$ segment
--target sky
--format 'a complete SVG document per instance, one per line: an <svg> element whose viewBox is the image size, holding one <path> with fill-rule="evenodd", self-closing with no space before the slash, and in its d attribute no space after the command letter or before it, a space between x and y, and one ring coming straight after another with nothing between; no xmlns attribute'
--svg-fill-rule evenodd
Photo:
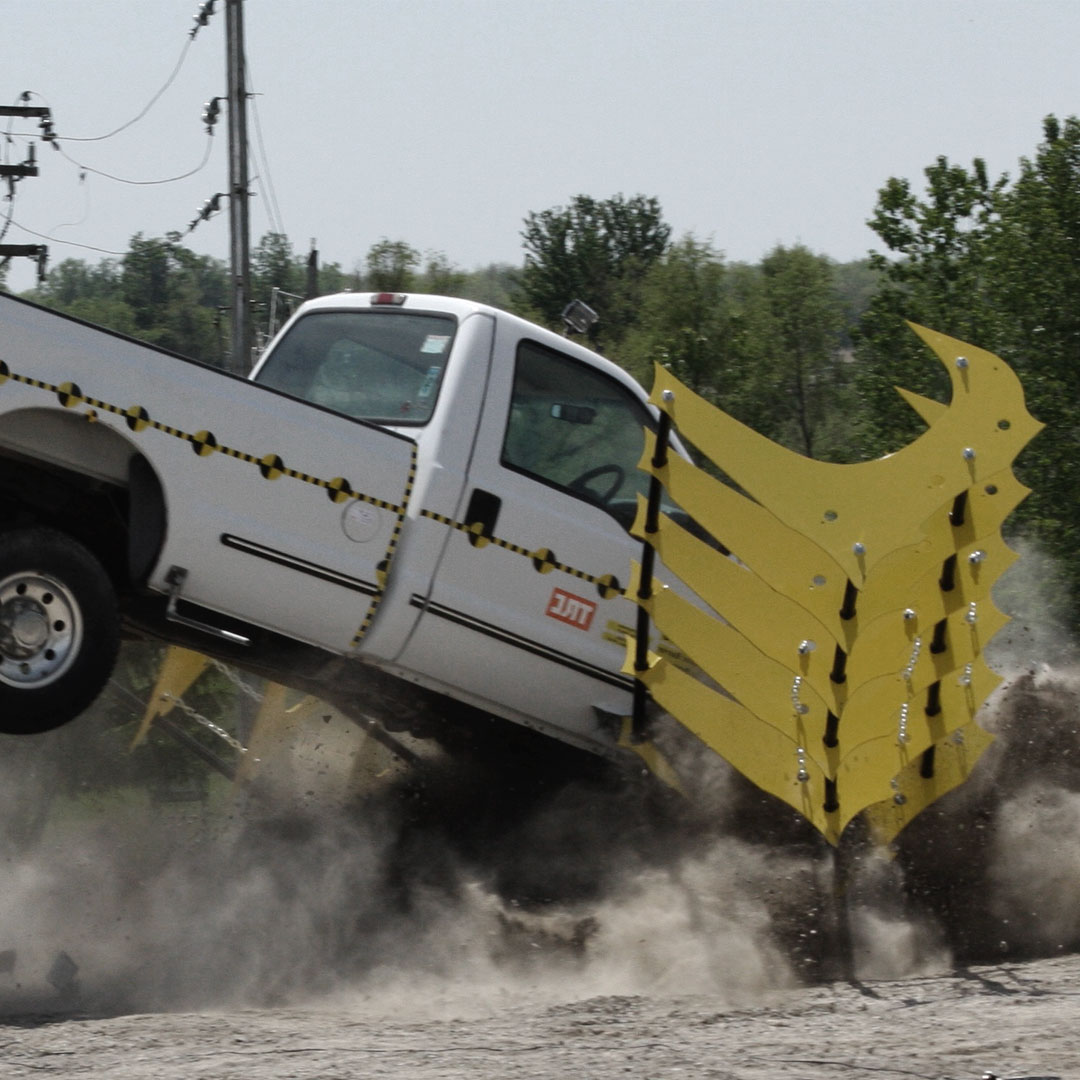
<svg viewBox="0 0 1080 1080"><path fill-rule="evenodd" d="M756 262L778 244L801 244L841 262L880 246L866 223L883 183L904 176L921 190L924 169L940 155L967 166L978 155L996 176L1036 152L1043 116L1080 114L1080 2L1073 0L315 0L243 0L248 77L252 239L283 230L299 255L315 240L322 260L352 270L379 239L401 240L465 269L522 261L521 229L527 213L567 204L574 196L655 195L676 237L690 232L734 261ZM50 266L70 257L92 261L126 251L130 238L186 231L205 201L228 186L226 110L211 137L200 120L205 100L226 93L225 0L191 40L199 0L1 0L0 5L0 103L48 105L60 148L36 147L40 174L17 183L14 202L0 202L0 225L12 213L4 243L48 243ZM228 213L199 223L183 242L200 253L229 258ZM3 162L20 163L38 130L33 122L0 118ZM34 266L22 258L12 263L7 286L16 291L34 285Z"/></svg>

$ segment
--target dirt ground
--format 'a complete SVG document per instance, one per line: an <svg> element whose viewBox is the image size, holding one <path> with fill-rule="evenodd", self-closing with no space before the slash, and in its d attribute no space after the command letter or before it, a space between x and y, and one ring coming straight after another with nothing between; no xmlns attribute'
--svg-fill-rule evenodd
<svg viewBox="0 0 1080 1080"><path fill-rule="evenodd" d="M0 774L0 1076L173 1080L396 1077L481 1078L879 1078L1080 1078L1080 676L1031 667L1005 688L985 722L999 737L976 777L910 825L892 858L870 852L857 862L846 900L855 959L849 978L837 976L829 854L798 833L770 832L767 814L734 785L717 804L717 828L655 826L633 803L587 786L568 785L516 821L484 830L492 805L431 798L436 812L417 815L405 795L359 817L319 808L286 823L254 822L251 805L160 804L144 794L111 801L40 799L63 761L68 781L91 760L85 733L2 745Z"/></svg>
<svg viewBox="0 0 1080 1080"><path fill-rule="evenodd" d="M999 1077L1072 1077L1080 1075L1080 1036L1076 1022L1080 996L1080 959L1074 956L1035 962L965 969L895 981L868 981L769 992L754 1000L728 1004L714 996L613 995L579 999L531 1001L525 992L501 1002L469 1002L466 986L457 1008L443 1001L446 1016L424 1018L432 1000L382 1016L376 992L353 1001L346 995L300 1007L214 1012L141 1014L106 1018L88 1016L10 1017L0 1028L0 1074L13 1079L44 1076L169 1080L376 1077L486 1078L582 1076L593 1080L692 1077L749 1080L784 1077L840 1078L877 1077L976 1080L990 1071Z"/></svg>

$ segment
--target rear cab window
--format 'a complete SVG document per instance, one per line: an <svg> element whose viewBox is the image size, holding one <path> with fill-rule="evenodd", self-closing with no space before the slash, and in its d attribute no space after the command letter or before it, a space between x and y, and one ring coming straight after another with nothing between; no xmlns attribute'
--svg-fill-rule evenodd
<svg viewBox="0 0 1080 1080"><path fill-rule="evenodd" d="M380 311L313 311L297 320L273 350L255 376L255 382L357 420L396 426L424 424L430 419L437 400L457 326L456 319L447 315Z"/></svg>

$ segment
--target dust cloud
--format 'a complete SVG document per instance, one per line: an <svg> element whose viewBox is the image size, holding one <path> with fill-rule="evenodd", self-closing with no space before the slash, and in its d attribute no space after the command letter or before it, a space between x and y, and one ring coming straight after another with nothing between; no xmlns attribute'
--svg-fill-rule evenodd
<svg viewBox="0 0 1080 1080"><path fill-rule="evenodd" d="M756 888L774 877L766 856L730 837L693 850L682 839L677 857L661 858L639 834L645 823L618 794L571 785L509 830L479 837L474 829L448 831L437 815L407 813L416 791L409 784L358 808L292 808L285 817L268 816L263 806L239 798L228 811L155 806L144 797L71 811L69 803L54 803L52 819L28 842L6 844L0 890L0 1013L59 1008L104 1013L199 1009L348 997L374 1012L479 1012L520 996L552 1000L613 994L710 992L739 1001L794 981L791 965L774 939ZM32 787L8 776L3 790L26 798Z"/></svg>
<svg viewBox="0 0 1080 1080"><path fill-rule="evenodd" d="M575 777L521 800L513 782L463 772L450 760L418 779L400 775L360 802L321 801L305 781L303 799L283 810L235 789L189 804L156 801L107 738L108 724L91 716L49 736L0 742L0 1014L64 1011L106 1014L334 1001L377 1015L479 1015L521 999L534 1003L617 995L676 996L701 993L734 1005L759 1001L782 988L855 974L862 979L892 979L943 971L951 966L1077 951L1080 938L1080 670L1057 630L1047 639L1036 590L1021 589L1040 619L1020 613L1002 637L994 665L1007 676L982 718L998 738L970 781L935 804L903 832L892 857L859 845L842 901L837 901L832 854L797 818L719 765L711 800L690 808L640 778ZM111 768L123 773L119 796L80 795L80 773L101 781ZM837 959L850 946L854 969Z"/></svg>

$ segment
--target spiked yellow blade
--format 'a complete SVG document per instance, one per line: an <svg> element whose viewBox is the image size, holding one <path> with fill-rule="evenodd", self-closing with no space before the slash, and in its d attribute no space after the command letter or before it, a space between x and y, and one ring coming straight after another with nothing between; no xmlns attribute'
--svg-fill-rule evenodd
<svg viewBox="0 0 1080 1080"><path fill-rule="evenodd" d="M978 709L999 681L982 660L983 648L1008 619L991 602L991 587L1015 558L999 534L1005 518L1028 493L1010 472L1014 457L1042 426L1029 415L1015 374L995 355L913 324L913 328L949 371L953 396L948 406L902 390L901 394L929 425L924 435L882 460L841 466L806 459L757 434L695 394L659 367L651 400L673 420L682 435L740 487L729 487L674 455L654 466L655 437L649 436L642 464L717 545L661 514L657 531L647 532L644 500L633 529L687 588L652 587L639 602L662 633L696 669L696 675L653 655L645 672L627 666L663 708L754 782L801 812L834 844L853 817L872 806L879 835L901 827L934 798L961 781L987 742L973 725ZM640 598L641 572L636 567L628 594Z"/></svg>
<svg viewBox="0 0 1080 1080"><path fill-rule="evenodd" d="M202 654L173 645L166 651L148 704L131 745L132 750L144 741L155 717L168 715L176 703L199 677L209 663L209 659Z"/></svg>

